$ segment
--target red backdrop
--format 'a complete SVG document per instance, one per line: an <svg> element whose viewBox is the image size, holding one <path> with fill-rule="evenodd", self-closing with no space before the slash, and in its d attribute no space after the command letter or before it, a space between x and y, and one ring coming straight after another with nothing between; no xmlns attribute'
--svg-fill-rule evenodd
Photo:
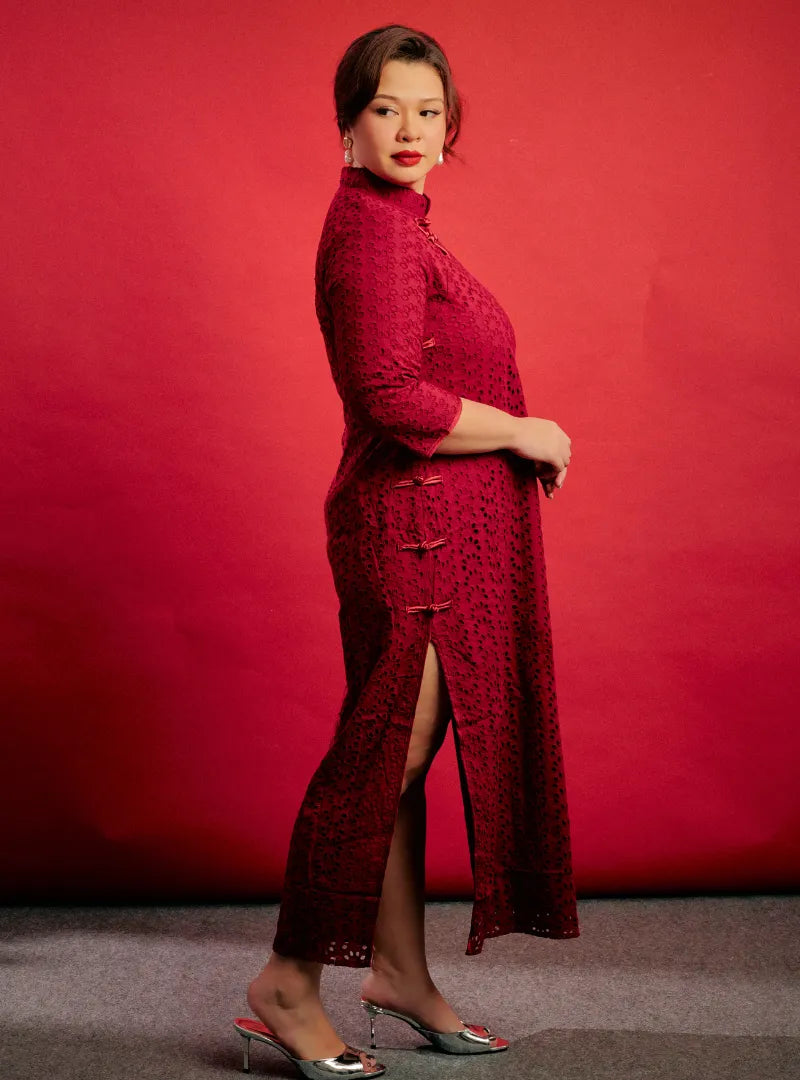
<svg viewBox="0 0 800 1080"><path fill-rule="evenodd" d="M277 896L292 823L307 782L326 748L345 687L333 586L325 556L322 502L339 457L342 418L313 309L313 263L320 227L343 163L330 94L335 63L353 37L390 19L417 25L417 6L400 4L383 20L374 5L301 4L290 11L261 3L32 4L5 27L2 343L2 848L3 900ZM800 883L797 780L798 339L797 5L744 0L538 5L516 0L483 8L434 1L420 27L442 40L467 103L461 163L434 170L427 182L437 234L497 295L513 319L530 414L555 418L573 439L574 460L564 491L543 505L559 693L578 886L582 894L789 888ZM471 881L451 734L429 778L429 891L469 895Z"/></svg>

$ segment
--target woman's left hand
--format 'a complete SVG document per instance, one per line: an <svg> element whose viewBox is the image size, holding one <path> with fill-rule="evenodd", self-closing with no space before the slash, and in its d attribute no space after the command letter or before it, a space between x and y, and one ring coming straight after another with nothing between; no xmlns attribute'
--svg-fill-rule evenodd
<svg viewBox="0 0 800 1080"><path fill-rule="evenodd" d="M565 481L567 472L567 467L558 472L554 471L553 467L549 463L536 461L534 464L536 474L542 485L543 490L547 498L552 499L556 489L561 489Z"/></svg>

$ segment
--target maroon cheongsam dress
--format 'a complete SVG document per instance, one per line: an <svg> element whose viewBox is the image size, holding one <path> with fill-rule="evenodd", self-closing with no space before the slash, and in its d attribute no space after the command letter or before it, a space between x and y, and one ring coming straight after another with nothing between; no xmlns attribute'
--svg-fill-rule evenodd
<svg viewBox="0 0 800 1080"><path fill-rule="evenodd" d="M503 307L430 230L430 197L384 180L364 168L344 167L322 229L315 269L317 315L344 416L343 453L324 503L328 555L337 597L347 688L327 751L307 787L292 833L274 947L278 953L330 964L365 967L370 963L373 934L428 644L435 646L447 686L474 885L467 955L480 953L485 938L516 932L561 939L579 935L535 463L506 450L450 455L435 451L461 415L461 397L487 403L520 417L528 415L515 356L515 334Z"/></svg>

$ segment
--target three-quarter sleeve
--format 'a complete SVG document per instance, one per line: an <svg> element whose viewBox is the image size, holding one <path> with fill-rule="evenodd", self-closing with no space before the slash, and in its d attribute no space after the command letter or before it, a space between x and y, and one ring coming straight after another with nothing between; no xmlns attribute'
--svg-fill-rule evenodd
<svg viewBox="0 0 800 1080"><path fill-rule="evenodd" d="M335 387L346 406L367 426L407 447L417 454L429 458L458 421L462 406L460 395L420 376L428 285L427 255L410 216L384 207L373 208L364 200L353 206L332 245L326 267L324 291L332 325L333 350L330 358Z"/></svg>

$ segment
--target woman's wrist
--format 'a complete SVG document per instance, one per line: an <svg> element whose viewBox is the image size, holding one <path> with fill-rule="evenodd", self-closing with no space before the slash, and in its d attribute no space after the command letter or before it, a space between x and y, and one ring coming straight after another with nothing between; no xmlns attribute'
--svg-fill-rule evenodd
<svg viewBox="0 0 800 1080"><path fill-rule="evenodd" d="M519 444L520 430L521 426L519 422L521 418L511 414L507 414L508 419L506 441L504 448L515 453L518 452Z"/></svg>

